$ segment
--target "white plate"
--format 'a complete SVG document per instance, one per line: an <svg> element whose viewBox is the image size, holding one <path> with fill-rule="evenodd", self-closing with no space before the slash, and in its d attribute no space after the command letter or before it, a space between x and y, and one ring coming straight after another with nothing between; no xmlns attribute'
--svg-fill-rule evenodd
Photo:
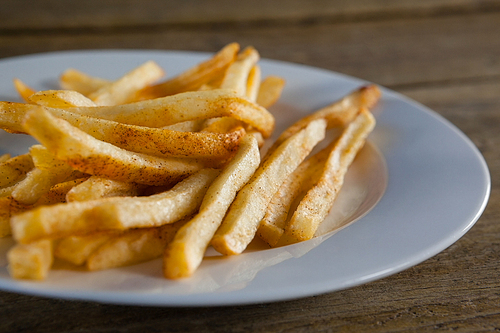
<svg viewBox="0 0 500 333"><path fill-rule="evenodd" d="M450 246L470 229L484 210L490 191L490 178L487 166L478 150L458 129L432 111L387 89L383 89L383 98L374 110L377 120L377 126L364 149L350 170L343 190L332 212L323 226L322 235L310 241L277 249L258 250L259 244L240 256L222 258L211 253L191 279L170 281L161 278L161 262L157 260L134 266L93 273L63 269L54 269L47 280L42 282L13 281L7 274L5 254L12 242L9 238L0 240L0 288L7 291L52 297L134 305L177 306L206 306L246 304L292 299L344 289L388 276L420 263ZM19 57L0 61L0 100L18 101L10 79L17 77L37 90L56 88L58 75L66 68L72 67L109 79L117 78L132 68L150 59L156 60L171 76L207 58L208 54L198 53L154 51L119 51L62 52ZM263 75L278 75L286 78L287 84L280 102L270 110L277 116L276 134L299 117L330 103L367 82L325 70L269 60L261 60ZM0 138L0 150L15 153L25 152L31 141L27 137L4 134ZM340 232L327 232L338 227Z"/></svg>

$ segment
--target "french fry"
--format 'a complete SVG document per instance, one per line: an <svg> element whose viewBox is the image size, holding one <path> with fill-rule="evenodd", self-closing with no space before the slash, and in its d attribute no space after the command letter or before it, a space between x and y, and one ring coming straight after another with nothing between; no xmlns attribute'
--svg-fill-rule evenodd
<svg viewBox="0 0 500 333"><path fill-rule="evenodd" d="M199 211L197 215L183 226L177 233L173 241L167 245L163 258L163 273L168 278L180 278L192 275L200 264L213 236L223 219L236 194L251 177L259 165L260 155L256 139L252 135L247 135L241 145L239 151L210 186L204 198Z"/></svg>
<svg viewBox="0 0 500 333"><path fill-rule="evenodd" d="M88 97L98 105L115 105L122 104L128 101L130 97L142 89L158 81L165 74L162 68L153 61L149 61L131 71L119 79L109 84L105 85L94 92L90 93Z"/></svg>
<svg viewBox="0 0 500 333"><path fill-rule="evenodd" d="M150 185L165 185L178 181L203 168L203 164L194 160L168 159L142 154L129 152L112 145L96 139L61 119L55 117L41 107L27 115L23 124L25 130L40 142L58 159L65 162L73 168L87 174L122 181L127 181Z"/></svg>
<svg viewBox="0 0 500 333"><path fill-rule="evenodd" d="M0 164L0 189L14 184L23 177L26 176L26 173L33 169L34 165L31 156L28 154L23 154L11 158L6 161Z"/></svg>
<svg viewBox="0 0 500 333"><path fill-rule="evenodd" d="M41 91L34 93L28 97L28 102L39 105L44 106L55 108L64 108L82 106L89 106L87 107L97 106L97 104L93 101L79 92L70 90L48 90L46 91Z"/></svg>
<svg viewBox="0 0 500 333"><path fill-rule="evenodd" d="M367 109L363 108L359 114L345 129L331 151L325 164L324 169L317 183L309 190L301 201L292 216L279 243L281 245L294 243L311 239L319 226L329 212L343 184L345 175L348 169L358 152L363 146L367 137L375 125L375 119Z"/></svg>
<svg viewBox="0 0 500 333"><path fill-rule="evenodd" d="M268 244L272 247L276 246L284 231L289 213L294 209L293 204L303 191L304 192L317 180L330 151L332 143L330 145L301 163L297 168L283 183L271 200L266 210L265 215L259 225L257 235Z"/></svg>
<svg viewBox="0 0 500 333"><path fill-rule="evenodd" d="M285 80L283 78L276 76L269 76L264 78L259 86L259 90L257 96L256 103L266 108L268 108L275 104L280 97L284 88L285 84Z"/></svg>
<svg viewBox="0 0 500 333"><path fill-rule="evenodd" d="M52 265L53 261L52 241L48 240L44 240L29 244L17 244L9 250L7 254L9 275L17 279L41 280L45 279Z"/></svg>
<svg viewBox="0 0 500 333"><path fill-rule="evenodd" d="M145 88L136 94L134 100L144 100L157 98L176 94L188 91L198 90L202 85L208 83L224 72L229 65L234 61L240 48L239 44L235 43L232 43L227 45L223 48L211 58L164 82Z"/></svg>
<svg viewBox="0 0 500 333"><path fill-rule="evenodd" d="M85 73L75 69L70 68L64 71L61 75L59 81L61 88L67 90L73 90L87 96L101 88L112 83L112 81L107 80L89 75Z"/></svg>
<svg viewBox="0 0 500 333"><path fill-rule="evenodd" d="M38 207L21 214L16 215L11 218L11 225L13 237L16 241L24 244L46 238L58 238L76 235L83 235L100 231L119 230L134 228L154 227L172 223L192 214L197 210L210 183L214 180L220 171L215 169L203 169L177 184L171 189L158 194L144 197L112 197L88 201L75 202Z"/></svg>
<svg viewBox="0 0 500 333"><path fill-rule="evenodd" d="M234 90L238 95L245 96L247 92L247 85L249 74L253 68L260 58L260 56L256 49L252 47L246 47L238 56L235 62L230 65L226 71L222 82L220 86L221 89L227 89Z"/></svg>
<svg viewBox="0 0 500 333"><path fill-rule="evenodd" d="M250 71L248 75L246 91L246 95L249 100L253 102L256 102L261 82L261 71L260 66L256 65L254 65Z"/></svg>
<svg viewBox="0 0 500 333"><path fill-rule="evenodd" d="M87 201L106 197L129 196L137 196L146 186L136 183L120 181L99 177L92 176L81 183L71 188L67 193L65 198L67 202L78 201Z"/></svg>
<svg viewBox="0 0 500 333"><path fill-rule="evenodd" d="M11 154L7 153L0 155L0 164L5 162L12 158Z"/></svg>
<svg viewBox="0 0 500 333"><path fill-rule="evenodd" d="M86 266L88 270L93 271L119 267L135 264L160 257L164 250L166 245L170 242L178 230L185 223L185 219L174 223L154 228L132 229L125 232L110 239L90 254L86 262Z"/></svg>
<svg viewBox="0 0 500 333"><path fill-rule="evenodd" d="M24 83L24 82L19 79L16 78L13 80L14 86L19 94L23 100L29 102L29 98L33 93L34 95L35 91Z"/></svg>
<svg viewBox="0 0 500 333"><path fill-rule="evenodd" d="M241 190L236 197L221 225L212 240L212 246L219 252L226 255L238 254L243 251L255 236L258 226L264 215L268 204L283 182L307 156L317 143L324 139L326 123L322 118L311 122L308 126L285 141L257 170L252 178Z"/></svg>
<svg viewBox="0 0 500 333"><path fill-rule="evenodd" d="M375 85L369 85L360 88L352 92L346 96L335 102L307 116L302 118L282 132L278 138L269 149L267 154L269 154L285 140L302 128L303 128L311 121L315 119L326 119L328 124L327 129L344 126L352 121L363 107L370 108L374 106L379 99L381 93L379 88Z"/></svg>
<svg viewBox="0 0 500 333"><path fill-rule="evenodd" d="M62 259L75 265L80 265L84 264L90 255L102 245L114 237L117 233L109 232L100 232L82 236L71 236L60 239L55 246L54 251L54 257Z"/></svg>

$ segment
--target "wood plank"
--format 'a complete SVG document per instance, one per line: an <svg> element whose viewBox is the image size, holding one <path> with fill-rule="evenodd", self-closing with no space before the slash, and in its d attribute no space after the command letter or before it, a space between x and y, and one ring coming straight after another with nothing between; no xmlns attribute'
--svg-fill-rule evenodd
<svg viewBox="0 0 500 333"><path fill-rule="evenodd" d="M255 45L263 57L311 65L355 76L390 87L437 82L450 80L481 79L500 76L500 39L490 37L500 35L500 13L490 13L464 17L460 16L440 17L337 24L327 23L258 28L241 26L230 30L215 27L203 30L177 29L142 31L131 30L122 33L46 34L27 36L0 36L0 57L5 57L37 52L73 49L114 48L160 49L178 49L215 52L228 42L237 41L244 45Z"/></svg>
<svg viewBox="0 0 500 333"><path fill-rule="evenodd" d="M86 28L107 28L180 24L196 24L253 21L298 20L331 19L338 21L382 17L422 16L429 15L499 10L500 4L494 0L484 0L479 2L474 0L363 0L347 1L312 0L306 2L299 0L282 0L268 1L264 0L242 1L221 0L209 1L187 0L189 1L129 0L117 2L113 0L72 1L46 0L28 0L24 1L9 1L3 4L0 13L0 29L12 30Z"/></svg>

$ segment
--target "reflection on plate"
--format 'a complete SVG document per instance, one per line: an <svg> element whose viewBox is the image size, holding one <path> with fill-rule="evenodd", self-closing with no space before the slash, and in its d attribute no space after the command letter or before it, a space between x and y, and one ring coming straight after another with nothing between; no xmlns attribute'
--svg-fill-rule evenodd
<svg viewBox="0 0 500 333"><path fill-rule="evenodd" d="M453 126L428 109L389 90L383 88L383 98L374 111L378 125L349 171L344 187L331 213L318 231L316 238L299 244L267 250L257 241L242 255L224 258L209 250L206 259L193 277L179 281L169 281L161 277L161 265L159 260L128 267L98 272L85 272L56 267L44 282L14 281L7 275L5 254L12 242L9 238L0 240L0 288L9 291L70 299L80 299L119 304L168 306L206 306L244 304L275 301L308 296L348 288L393 274L425 260L443 250L461 237L479 218L489 197L490 181L487 167L481 155L466 137ZM55 88L58 75L66 68L75 67L91 74L112 79L148 60L155 60L171 75L204 59L210 55L199 53L152 51L88 51L52 53L0 60L0 99L15 101L17 97L10 80L16 76L37 90ZM280 102L271 109L277 119L277 134L298 118L330 103L367 82L324 70L269 60L261 60L263 75L280 75L286 79L287 84ZM1 133L0 138L0 152L23 153L32 142L28 137Z"/></svg>

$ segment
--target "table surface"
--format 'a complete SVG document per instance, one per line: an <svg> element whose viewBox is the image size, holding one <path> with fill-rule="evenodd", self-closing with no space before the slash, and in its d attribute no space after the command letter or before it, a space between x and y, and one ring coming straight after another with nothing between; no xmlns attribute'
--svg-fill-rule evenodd
<svg viewBox="0 0 500 333"><path fill-rule="evenodd" d="M317 0L305 1L291 0L235 2L226 0L205 1L122 1L100 0L78 1L31 0L27 1L0 1L0 58L50 51L90 49L145 49L215 51L230 42L256 46L262 57L310 65L347 74L378 83L418 101L439 113L463 131L481 151L490 169L492 180L491 198L483 215L466 235L441 253L414 267L392 276L350 289L292 301L244 306L207 308L165 308L121 306L43 298L0 292L0 332L69 332L174 331L178 332L255 331L349 331L368 332L450 330L469 332L500 330L500 227L498 223L500 212L499 183L500 155L500 50L500 2L496 0L371 0L337 1Z"/></svg>

